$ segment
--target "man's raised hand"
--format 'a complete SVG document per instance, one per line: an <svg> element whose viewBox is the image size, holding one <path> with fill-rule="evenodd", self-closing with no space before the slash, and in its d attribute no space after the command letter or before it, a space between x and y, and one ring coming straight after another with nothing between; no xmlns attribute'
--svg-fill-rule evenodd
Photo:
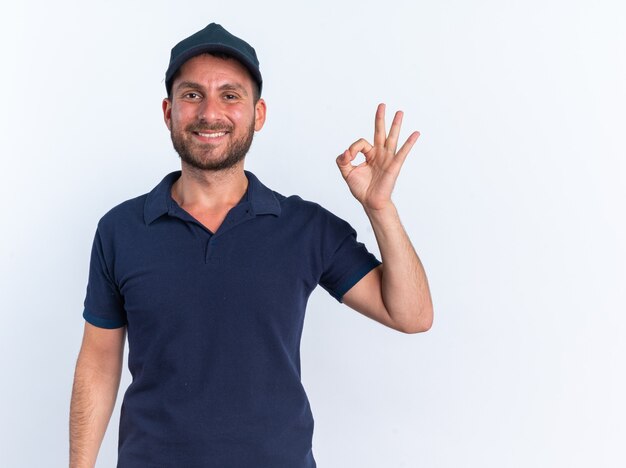
<svg viewBox="0 0 626 468"><path fill-rule="evenodd" d="M400 149L396 152L403 115L402 111L396 112L388 136L385 127L385 104L380 103L376 111L374 141L373 145L363 138L356 141L343 153L337 157L336 162L344 179L347 183L351 192L366 210L380 210L391 204L391 194L403 163L420 134L416 131L409 136ZM359 152L364 154L365 161L356 166L351 163Z"/></svg>

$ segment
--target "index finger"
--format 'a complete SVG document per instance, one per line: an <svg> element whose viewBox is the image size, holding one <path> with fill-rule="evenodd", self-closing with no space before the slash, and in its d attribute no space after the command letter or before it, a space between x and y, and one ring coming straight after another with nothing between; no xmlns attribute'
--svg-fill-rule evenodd
<svg viewBox="0 0 626 468"><path fill-rule="evenodd" d="M377 108L375 119L375 126L374 141L373 139L374 146L384 146L386 140L385 117L385 103L380 103Z"/></svg>

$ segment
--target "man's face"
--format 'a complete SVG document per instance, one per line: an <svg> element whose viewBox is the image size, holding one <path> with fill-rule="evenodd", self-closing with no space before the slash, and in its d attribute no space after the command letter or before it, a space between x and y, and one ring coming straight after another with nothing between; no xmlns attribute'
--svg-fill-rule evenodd
<svg viewBox="0 0 626 468"><path fill-rule="evenodd" d="M252 78L242 64L233 59L224 59L205 54L192 58L184 63L172 85L171 97L163 101L164 120L170 131L174 147L183 161L192 167L203 170L223 170L234 166L242 162L251 145L254 133L262 128L265 120L265 103L261 98L254 104L253 85Z"/></svg>

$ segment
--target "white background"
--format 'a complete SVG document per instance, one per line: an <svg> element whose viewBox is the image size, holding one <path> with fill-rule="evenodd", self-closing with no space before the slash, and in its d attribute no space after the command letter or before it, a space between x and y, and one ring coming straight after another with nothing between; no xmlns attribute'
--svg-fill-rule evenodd
<svg viewBox="0 0 626 468"><path fill-rule="evenodd" d="M318 288L310 299L302 342L303 379L315 417L314 453L321 468L470 467L626 467L625 341L626 313L626 143L626 8L622 1L367 1L270 2L153 1L73 2L18 1L0 11L2 217L0 278L2 317L0 332L0 465L8 467L67 467L69 402L75 362L83 330L82 310L91 244L98 219L112 206L150 190L167 173L180 167L160 111L170 47L214 20L250 42L259 54L268 109L267 126L257 135L245 166L276 191L316 201L350 222L370 249L380 255L366 217L341 178L333 159L358 137L371 138L376 103L405 111L404 138L414 129L423 133L403 168L393 196L404 225L428 272L435 308L434 327L426 334L403 335L357 314ZM130 376L125 369L116 409L100 452L98 467L115 466L120 402Z"/></svg>

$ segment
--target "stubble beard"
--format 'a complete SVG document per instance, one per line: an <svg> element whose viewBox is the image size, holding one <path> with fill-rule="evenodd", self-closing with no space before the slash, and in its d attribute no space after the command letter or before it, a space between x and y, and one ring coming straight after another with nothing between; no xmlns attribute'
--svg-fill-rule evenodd
<svg viewBox="0 0 626 468"><path fill-rule="evenodd" d="M213 159L213 152L217 150L210 143L202 144L184 139L184 135L194 132L218 132L223 131L232 132L232 127L226 128L222 125L215 124L209 125L204 121L198 122L200 123L188 125L184 131L180 131L172 121L171 138L174 148L183 162L192 167L200 170L221 171L231 168L244 159L251 146L254 135L254 121L252 122L247 131L243 136L230 142L225 150L225 157L217 160Z"/></svg>

